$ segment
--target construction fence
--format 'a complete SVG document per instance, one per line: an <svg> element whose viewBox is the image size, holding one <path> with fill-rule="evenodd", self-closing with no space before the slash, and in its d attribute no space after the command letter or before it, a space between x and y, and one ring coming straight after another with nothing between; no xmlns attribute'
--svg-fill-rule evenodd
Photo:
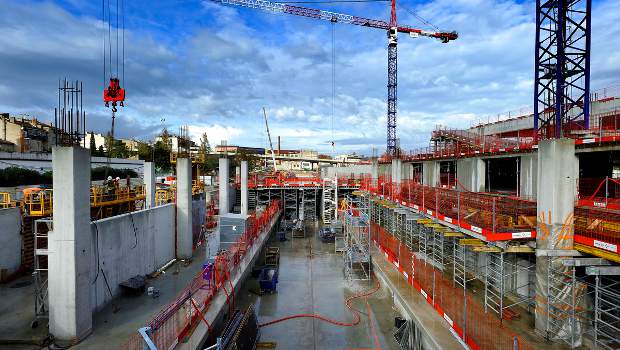
<svg viewBox="0 0 620 350"><path fill-rule="evenodd" d="M170 349L187 338L200 322L204 322L211 332L211 326L204 317L214 297L221 292L225 293L230 311L234 310L234 289L231 277L235 275L241 261L257 239L263 235L268 234L273 224L278 218L281 212L280 202L276 200L271 203L259 214L253 214L248 220L248 228L228 250L220 252L214 261L205 264L203 268L181 292L146 324L148 335L158 349ZM144 350L145 342L142 336L137 332L121 346L122 349L133 350Z"/></svg>
<svg viewBox="0 0 620 350"><path fill-rule="evenodd" d="M452 328L471 349L504 349L509 350L536 349L524 337L511 330L509 318L519 314L512 311L501 318L487 309L485 302L470 294L475 285L471 282L476 278L474 274L475 268L466 265L472 264L469 256L457 263L457 258L452 262L448 259L442 264L431 257L431 253L409 248L406 243L399 240L385 228L373 221L372 228L372 239L375 244L398 269L408 281L445 320L449 323ZM462 254L463 247L457 244L452 247L454 251L448 254ZM420 245L419 239L413 238L413 245Z"/></svg>
<svg viewBox="0 0 620 350"><path fill-rule="evenodd" d="M405 180L398 184L388 181L383 177L379 177L376 187L372 185L372 181L368 179L363 179L361 189L367 190L383 199L387 199L422 212L450 225L460 227L483 236L488 241L519 239L531 239L536 237L536 202L522 199L517 197L485 193L462 191L452 188L441 188L422 185L412 180Z"/></svg>

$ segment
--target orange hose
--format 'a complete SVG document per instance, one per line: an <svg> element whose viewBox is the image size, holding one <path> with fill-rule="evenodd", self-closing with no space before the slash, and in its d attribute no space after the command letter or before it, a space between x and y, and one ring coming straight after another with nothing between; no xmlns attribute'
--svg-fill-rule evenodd
<svg viewBox="0 0 620 350"><path fill-rule="evenodd" d="M299 314L287 316L270 321L265 323L259 324L259 327L264 327L292 319L301 318L315 318L338 326L347 327L355 326L359 323L361 319L359 310L354 309L351 305L351 301L362 297L366 297L371 295L378 291L380 287L379 281L380 280L376 279L376 287L371 290L358 294L353 295L345 300L345 304L354 316L354 322L345 322L334 320L318 314Z"/></svg>

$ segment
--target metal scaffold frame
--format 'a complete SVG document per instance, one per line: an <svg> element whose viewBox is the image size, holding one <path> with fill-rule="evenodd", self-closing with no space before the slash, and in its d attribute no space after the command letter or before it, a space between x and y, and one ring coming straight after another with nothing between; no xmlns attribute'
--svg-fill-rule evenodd
<svg viewBox="0 0 620 350"><path fill-rule="evenodd" d="M330 179L324 179L322 186L322 200L321 204L322 214L322 219L324 224L328 225L337 220L337 178L335 182Z"/></svg>
<svg viewBox="0 0 620 350"><path fill-rule="evenodd" d="M592 332L591 326L593 321L589 305L589 299L594 296L595 290L590 287L584 276L578 275L576 266L570 262L574 259L563 257L548 257L547 291L548 295L547 306L547 316L546 334L549 339L555 341L563 341L571 348L577 348L583 344L583 336Z"/></svg>
<svg viewBox="0 0 620 350"><path fill-rule="evenodd" d="M301 192L300 217L301 219L313 221L316 220L316 209L317 189L302 189Z"/></svg>
<svg viewBox="0 0 620 350"><path fill-rule="evenodd" d="M620 334L620 305L617 303L620 299L620 279L618 275L612 276L608 276L597 273L595 277L595 296L593 341L595 349L603 349L612 350L620 348L620 339L618 335Z"/></svg>
<svg viewBox="0 0 620 350"><path fill-rule="evenodd" d="M485 292L484 298L485 306L485 312L491 310L499 315L500 321L506 318L510 318L514 315L510 308L517 305L525 304L528 309L535 304L532 291L535 278L535 265L529 261L520 261L516 254L501 252L498 253L490 252L485 254L485 280L484 278ZM525 282L519 281L519 273L525 273L527 277ZM525 288L525 294L522 292Z"/></svg>
<svg viewBox="0 0 620 350"><path fill-rule="evenodd" d="M346 278L350 280L370 280L372 266L371 261L370 246L371 236L370 223L371 209L369 196L366 194L350 195L345 198L344 222L344 240L345 246L343 254L344 255L345 273Z"/></svg>
<svg viewBox="0 0 620 350"><path fill-rule="evenodd" d="M299 219L298 204L298 189L285 189L281 191L283 191L284 203L284 219L293 221Z"/></svg>
<svg viewBox="0 0 620 350"><path fill-rule="evenodd" d="M255 190L250 189L249 191L248 189L248 206L250 210L255 210L258 202L258 198L257 191Z"/></svg>
<svg viewBox="0 0 620 350"><path fill-rule="evenodd" d="M49 256L48 251L48 232L52 230L53 218L39 219L34 221L34 270L33 274L35 297L34 303L35 309L35 319L32 324L34 328L38 323L38 319L46 319L49 317L48 294L48 262L47 257Z"/></svg>

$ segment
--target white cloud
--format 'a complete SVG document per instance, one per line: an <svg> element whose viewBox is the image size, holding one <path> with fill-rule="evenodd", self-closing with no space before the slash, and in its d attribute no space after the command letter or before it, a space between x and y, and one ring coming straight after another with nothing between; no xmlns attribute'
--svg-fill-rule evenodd
<svg viewBox="0 0 620 350"><path fill-rule="evenodd" d="M173 130L184 124L190 125L191 136L196 139L206 130L213 145L222 140L252 146L265 146L265 134L261 108L266 106L273 137L281 135L287 148L314 148L330 152L328 141L335 138L337 150L366 151L376 144L382 152L385 143L386 79L387 66L385 34L373 29L344 25L336 26L336 94L333 138L332 134L331 23L291 16L263 14L254 10L223 6L204 0L198 11L188 13L174 6L167 7L166 21L181 17L183 23L194 23L177 31L167 31L169 22L160 23L155 18L136 13L127 32L126 74L127 104L118 115L117 136L148 138L164 125ZM531 105L533 90L534 3L511 0L432 0L413 8L416 12L445 30L458 30L460 38L446 45L426 38L413 39L401 35L398 56L398 135L404 148L426 145L430 131L438 124L466 128L476 119ZM90 127L101 132L110 126L110 111L101 104L101 22L93 15L65 11L53 3L27 2L22 3L0 0L0 28L4 29L0 41L0 111L51 117L56 98L55 84L60 76L84 80ZM592 87L596 89L620 81L620 27L617 23L619 10L615 1L605 0L593 4ZM382 3L333 7L335 11L386 19L389 11ZM420 24L405 11L399 11L399 22L416 26ZM163 6L155 1L151 6Z"/></svg>
<svg viewBox="0 0 620 350"><path fill-rule="evenodd" d="M244 130L232 126L215 124L209 125L189 125L188 130L190 138L198 144L203 133L206 133L210 144L213 147L222 143L223 140L227 141L227 144L235 144L235 142L240 141L238 137L244 134Z"/></svg>

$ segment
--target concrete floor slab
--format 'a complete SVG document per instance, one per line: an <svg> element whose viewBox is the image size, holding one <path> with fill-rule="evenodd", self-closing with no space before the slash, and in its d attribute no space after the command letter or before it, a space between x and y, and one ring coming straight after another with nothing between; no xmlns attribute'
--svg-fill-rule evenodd
<svg viewBox="0 0 620 350"><path fill-rule="evenodd" d="M371 289L375 286L375 281L350 282L344 278L342 254L335 254L333 243L322 243L314 234L311 238L309 234L317 229L308 229L309 237L300 239L296 238L285 242L271 241L267 245L280 247L280 273L277 293L258 296L251 292L259 289L257 279L250 278L243 284L236 306L245 308L253 303L261 323L285 316L302 313L316 313L338 321L349 322L354 318L344 303L346 298L356 293ZM395 330L393 326L394 318L397 314L393 307L391 295L385 288L382 288L368 299L368 307L363 299L359 299L352 304L362 312L360 324L352 327L343 327L330 324L314 318L302 318L290 320L262 328L261 341L272 341L277 343L277 349L377 349L375 342L375 334L381 349L399 349L392 335ZM369 319L367 308L372 311Z"/></svg>

